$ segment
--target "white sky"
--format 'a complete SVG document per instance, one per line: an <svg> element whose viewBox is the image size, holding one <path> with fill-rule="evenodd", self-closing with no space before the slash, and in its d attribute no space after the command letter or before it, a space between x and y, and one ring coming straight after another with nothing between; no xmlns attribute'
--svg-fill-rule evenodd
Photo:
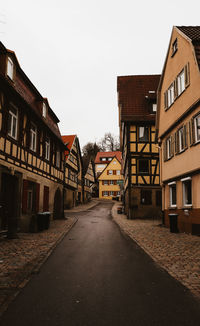
<svg viewBox="0 0 200 326"><path fill-rule="evenodd" d="M15 52L21 66L24 71L43 97L47 97L50 105L60 120L59 126L62 134L77 134L82 148L89 141L97 141L104 136L105 131L118 135L118 113L116 88L117 84L117 76L124 75L147 74L157 74L161 73L164 62L173 25L200 25L200 0L170 0L166 1L158 0L54 0L10 0L1 2L0 11L0 37L3 44Z"/></svg>

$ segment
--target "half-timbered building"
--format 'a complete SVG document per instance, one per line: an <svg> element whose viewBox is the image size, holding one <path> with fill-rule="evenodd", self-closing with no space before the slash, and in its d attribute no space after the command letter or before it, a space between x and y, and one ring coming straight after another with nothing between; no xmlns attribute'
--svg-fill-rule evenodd
<svg viewBox="0 0 200 326"><path fill-rule="evenodd" d="M63 135L62 137L63 141L67 148L65 152L65 187L64 204L65 208L71 208L83 202L83 182L82 161L81 152L79 142L77 135Z"/></svg>
<svg viewBox="0 0 200 326"><path fill-rule="evenodd" d="M7 50L1 42L0 44L0 206L0 229L3 230L8 228L9 236L13 236L18 228L22 230L28 231L32 222L32 216L39 212L50 211L55 218L60 217L62 209L63 173L63 159L64 145L62 141L58 125L59 120L50 107L47 99L42 96L21 68L14 52Z"/></svg>
<svg viewBox="0 0 200 326"><path fill-rule="evenodd" d="M94 192L95 194L95 189L94 189L96 181L95 172L94 162L91 160L90 159L89 163L84 172L84 202L86 202L90 201L93 195Z"/></svg>
<svg viewBox="0 0 200 326"><path fill-rule="evenodd" d="M159 165L158 146L155 141L155 127L156 105L156 94L159 81L161 75L141 75L137 76L124 76L118 77L117 82L119 116L120 138L122 153L122 166L124 177L124 207L128 218L146 218L159 216L161 205L161 194L159 182Z"/></svg>
<svg viewBox="0 0 200 326"><path fill-rule="evenodd" d="M164 220L166 226L170 226L177 231L185 232L200 235L200 198L199 194L200 182L200 76L200 26L174 26L172 31L166 58L158 90L157 134L160 147L161 182L162 188Z"/></svg>

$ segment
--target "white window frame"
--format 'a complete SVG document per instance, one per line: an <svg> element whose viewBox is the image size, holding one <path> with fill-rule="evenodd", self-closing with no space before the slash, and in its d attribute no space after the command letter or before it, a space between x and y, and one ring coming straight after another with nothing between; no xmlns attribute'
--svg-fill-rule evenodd
<svg viewBox="0 0 200 326"><path fill-rule="evenodd" d="M11 58L9 57L8 56L7 63L7 76L12 80L13 80L14 72L14 64Z"/></svg>
<svg viewBox="0 0 200 326"><path fill-rule="evenodd" d="M7 127L9 128L8 135L14 139L17 139L18 123L18 111L16 107L12 106L11 106L9 110L9 118L10 126ZM15 109L16 113L13 112Z"/></svg>
<svg viewBox="0 0 200 326"><path fill-rule="evenodd" d="M35 152L36 152L37 142L37 129L35 125L33 124L31 124L30 131L30 150L34 151Z"/></svg>
<svg viewBox="0 0 200 326"><path fill-rule="evenodd" d="M191 207L192 205L192 179L191 177L188 177L181 179L182 184L183 198L183 206L186 207ZM186 183L187 182L190 181L191 183L191 203L188 203L188 196L187 192Z"/></svg>
<svg viewBox="0 0 200 326"><path fill-rule="evenodd" d="M114 191L110 191L110 196L114 196Z"/></svg>
<svg viewBox="0 0 200 326"><path fill-rule="evenodd" d="M114 185L114 180L110 180L110 185Z"/></svg>
<svg viewBox="0 0 200 326"><path fill-rule="evenodd" d="M156 113L157 111L157 104L155 103L152 104L152 109L153 113Z"/></svg>
<svg viewBox="0 0 200 326"><path fill-rule="evenodd" d="M108 170L108 175L113 175L113 170Z"/></svg>
<svg viewBox="0 0 200 326"><path fill-rule="evenodd" d="M178 131L179 146L179 152L185 151L184 150L184 129L182 126Z"/></svg>
<svg viewBox="0 0 200 326"><path fill-rule="evenodd" d="M45 102L43 102L42 111L42 115L45 119L47 116L47 107Z"/></svg>
<svg viewBox="0 0 200 326"><path fill-rule="evenodd" d="M169 203L170 207L177 207L177 194L176 197L176 203L173 203L173 190L175 186L175 192L176 190L176 182L174 181L175 182L168 183L169 189Z"/></svg>
<svg viewBox="0 0 200 326"><path fill-rule="evenodd" d="M185 89L185 73L184 68L177 77L177 89L178 97Z"/></svg>
<svg viewBox="0 0 200 326"><path fill-rule="evenodd" d="M45 143L45 159L49 161L50 157L50 139L48 138L46 138Z"/></svg>
<svg viewBox="0 0 200 326"><path fill-rule="evenodd" d="M172 141L171 137L172 136L168 137L166 141L167 151L167 159L169 159L173 156L171 155L172 153Z"/></svg>
<svg viewBox="0 0 200 326"><path fill-rule="evenodd" d="M200 141L200 114L198 115L194 118L195 137L195 141L196 143Z"/></svg>
<svg viewBox="0 0 200 326"><path fill-rule="evenodd" d="M170 107L174 102L174 84L172 83L168 89L167 93L168 95L168 107Z"/></svg>
<svg viewBox="0 0 200 326"><path fill-rule="evenodd" d="M104 191L103 194L104 197L107 197L108 195L108 191Z"/></svg>
<svg viewBox="0 0 200 326"><path fill-rule="evenodd" d="M139 126L138 137L139 137L139 141L142 142L148 142L149 140L149 131L148 127L144 126Z"/></svg>
<svg viewBox="0 0 200 326"><path fill-rule="evenodd" d="M116 170L116 175L121 175L121 171L120 170Z"/></svg>

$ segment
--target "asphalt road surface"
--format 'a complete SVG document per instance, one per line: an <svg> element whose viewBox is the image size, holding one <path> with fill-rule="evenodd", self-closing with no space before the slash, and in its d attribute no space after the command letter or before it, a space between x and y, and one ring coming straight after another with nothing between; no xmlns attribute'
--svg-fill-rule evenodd
<svg viewBox="0 0 200 326"><path fill-rule="evenodd" d="M87 212L74 213L80 219L59 245L43 266L39 274L33 276L31 280L11 304L0 320L0 326L105 326L200 326L200 304L184 287L156 265L134 242L123 235L116 224L112 220L110 214L112 203L102 203Z"/></svg>

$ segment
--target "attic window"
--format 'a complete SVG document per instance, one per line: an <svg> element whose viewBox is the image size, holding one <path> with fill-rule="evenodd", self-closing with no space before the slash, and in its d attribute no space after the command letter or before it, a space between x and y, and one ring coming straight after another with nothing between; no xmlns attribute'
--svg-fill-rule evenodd
<svg viewBox="0 0 200 326"><path fill-rule="evenodd" d="M172 56L174 56L178 49L178 47L177 38L176 38L172 45Z"/></svg>
<svg viewBox="0 0 200 326"><path fill-rule="evenodd" d="M11 58L9 57L8 56L7 65L7 76L12 80L13 80L14 70L14 64Z"/></svg>
<svg viewBox="0 0 200 326"><path fill-rule="evenodd" d="M45 103L43 102L42 113L42 115L45 119L47 115L47 108Z"/></svg>

